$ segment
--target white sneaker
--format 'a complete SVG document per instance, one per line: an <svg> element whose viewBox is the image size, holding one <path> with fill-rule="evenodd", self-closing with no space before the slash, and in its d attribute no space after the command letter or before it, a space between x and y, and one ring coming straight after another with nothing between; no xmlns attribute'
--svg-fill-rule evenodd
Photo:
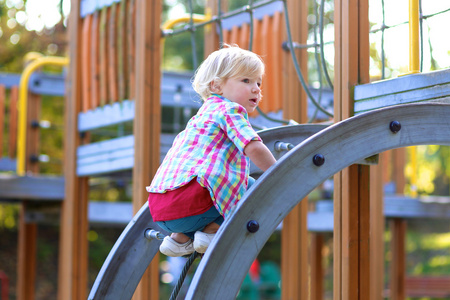
<svg viewBox="0 0 450 300"><path fill-rule="evenodd" d="M195 232L193 245L195 250L199 253L205 253L208 247L212 241L216 234L214 233L209 234L200 231L196 231L198 232Z"/></svg>
<svg viewBox="0 0 450 300"><path fill-rule="evenodd" d="M167 256L176 257L188 255L194 252L194 249L192 240L189 240L188 242L181 244L177 242L170 237L166 236L160 246L160 252L166 255Z"/></svg>

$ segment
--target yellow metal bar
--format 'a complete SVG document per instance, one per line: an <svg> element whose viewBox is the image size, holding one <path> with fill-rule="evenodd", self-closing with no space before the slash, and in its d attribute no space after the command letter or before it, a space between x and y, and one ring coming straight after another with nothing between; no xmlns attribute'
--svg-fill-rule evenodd
<svg viewBox="0 0 450 300"><path fill-rule="evenodd" d="M18 109L19 113L18 124L17 152L17 156L16 171L18 176L24 176L25 174L26 150L26 140L27 118L27 104L28 86L30 77L33 72L40 67L45 65L49 65L66 66L69 62L69 58L59 57L55 57L49 56L47 57L39 57L35 59L27 65L22 74L19 86L19 98Z"/></svg>
<svg viewBox="0 0 450 300"><path fill-rule="evenodd" d="M168 20L163 24L162 28L163 30L167 30L172 28L176 25L180 23L185 23L190 22L191 18L190 14L186 14L178 18ZM199 23L208 21L212 18L209 16L201 15L197 14L193 14L192 17L194 23Z"/></svg>
<svg viewBox="0 0 450 300"><path fill-rule="evenodd" d="M409 148L410 150L411 169L412 169L410 184L411 189L410 193L411 197L417 197L418 193L418 181L417 176L418 172L417 159L417 146L413 146Z"/></svg>
<svg viewBox="0 0 450 300"><path fill-rule="evenodd" d="M420 55L419 50L419 0L409 0L409 39L410 43L409 52L409 73L416 73L420 72L420 64L419 59Z"/></svg>

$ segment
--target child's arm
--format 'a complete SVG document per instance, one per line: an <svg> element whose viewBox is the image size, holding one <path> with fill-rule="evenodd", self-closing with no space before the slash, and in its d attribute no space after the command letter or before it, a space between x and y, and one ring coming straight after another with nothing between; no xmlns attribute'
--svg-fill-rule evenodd
<svg viewBox="0 0 450 300"><path fill-rule="evenodd" d="M276 162L276 160L268 148L260 141L254 140L247 144L244 150L245 155L249 157L252 162L259 168L263 171L265 171Z"/></svg>

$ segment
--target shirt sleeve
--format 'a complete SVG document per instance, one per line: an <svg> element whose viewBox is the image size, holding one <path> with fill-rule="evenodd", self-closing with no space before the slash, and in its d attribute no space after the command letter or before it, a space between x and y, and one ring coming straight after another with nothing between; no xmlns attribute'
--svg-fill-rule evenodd
<svg viewBox="0 0 450 300"><path fill-rule="evenodd" d="M237 104L234 103L225 105L223 112L223 118L221 118L220 125L221 129L226 133L229 139L233 142L240 152L244 153L244 148L250 141L254 140L261 141L261 139L252 127L249 122L247 118L247 113L243 107Z"/></svg>

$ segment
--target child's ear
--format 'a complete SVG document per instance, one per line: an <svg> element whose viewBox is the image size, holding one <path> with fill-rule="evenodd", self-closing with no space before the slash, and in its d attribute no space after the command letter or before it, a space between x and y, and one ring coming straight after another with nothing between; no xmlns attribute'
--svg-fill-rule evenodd
<svg viewBox="0 0 450 300"><path fill-rule="evenodd" d="M215 93L220 94L221 92L221 88L220 84L217 80L213 80L210 84L210 88L213 93Z"/></svg>

